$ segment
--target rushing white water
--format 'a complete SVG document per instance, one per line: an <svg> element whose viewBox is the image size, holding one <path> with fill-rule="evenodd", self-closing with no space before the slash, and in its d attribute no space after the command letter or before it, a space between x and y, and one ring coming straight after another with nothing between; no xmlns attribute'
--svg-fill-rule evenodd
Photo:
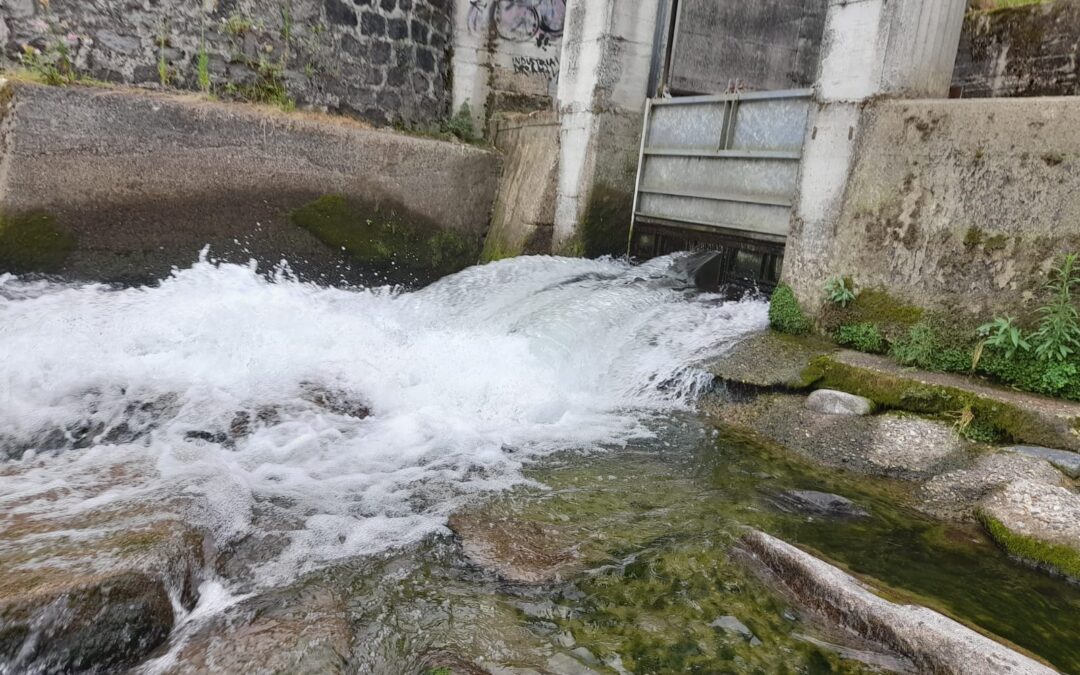
<svg viewBox="0 0 1080 675"><path fill-rule="evenodd" d="M635 267L620 262L534 257L475 267L417 292L325 289L280 275L269 281L250 267L200 262L151 288L114 289L98 285L62 285L0 277L0 449L13 458L0 463L0 512L29 519L70 517L112 504L129 504L181 497L189 517L227 544L255 531L282 533L288 546L259 572L271 584L327 561L407 544L443 527L448 513L473 493L506 488L521 480L520 469L530 458L563 449L613 447L646 434L649 415L689 405L706 377L694 366L766 324L766 304L760 301L724 302L720 297L683 291L664 277L670 258Z"/></svg>

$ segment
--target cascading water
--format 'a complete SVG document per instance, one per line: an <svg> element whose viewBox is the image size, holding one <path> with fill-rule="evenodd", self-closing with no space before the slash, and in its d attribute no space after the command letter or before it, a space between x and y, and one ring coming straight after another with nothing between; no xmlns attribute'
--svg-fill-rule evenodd
<svg viewBox="0 0 1080 675"><path fill-rule="evenodd" d="M69 285L0 276L0 449L9 456L0 467L0 520L76 519L80 514L115 505L172 503L223 546L252 534L277 536L284 544L258 567L248 588L279 585L330 561L410 544L443 527L450 512L477 493L502 490L523 480L520 470L529 460L558 450L611 448L649 434L649 416L688 406L708 379L696 365L768 324L764 301L727 302L717 296L688 291L669 275L670 257L636 267L610 260L523 258L470 269L416 292L324 288L297 281L284 272L269 280L251 267L212 263L204 258L190 269L178 271L155 287L116 289L100 285ZM79 536L95 536L92 523Z"/></svg>

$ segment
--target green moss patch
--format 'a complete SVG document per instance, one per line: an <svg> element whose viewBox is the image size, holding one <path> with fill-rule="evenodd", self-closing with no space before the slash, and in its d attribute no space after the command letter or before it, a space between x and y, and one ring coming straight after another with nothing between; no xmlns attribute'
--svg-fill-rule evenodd
<svg viewBox="0 0 1080 675"><path fill-rule="evenodd" d="M809 333L811 329L811 324L804 314L792 289L785 284L779 284L771 297L769 312L770 325L777 331L793 335L801 335Z"/></svg>
<svg viewBox="0 0 1080 675"><path fill-rule="evenodd" d="M924 313L921 308L900 301L882 289L863 289L852 303L845 307L829 303L823 308L820 319L821 328L827 333L834 334L843 326L870 324L875 325L883 338L890 342L907 333L911 327L922 319Z"/></svg>
<svg viewBox="0 0 1080 675"><path fill-rule="evenodd" d="M633 200L632 194L603 184L598 184L592 189L583 219L579 227L580 253L587 257L597 257L605 255L622 256L627 250Z"/></svg>
<svg viewBox="0 0 1080 675"><path fill-rule="evenodd" d="M58 225L54 217L44 213L32 213L23 215L11 216L0 215L0 272L27 273L37 272L44 273L51 273L59 271L78 243L75 235Z"/></svg>
<svg viewBox="0 0 1080 675"><path fill-rule="evenodd" d="M378 269L395 268L427 278L435 278L458 271L475 263L479 256L479 244L462 235L425 221L402 208L393 206L365 204L336 195L326 195L296 210L291 215L292 222L307 231L331 248L343 250L356 262Z"/></svg>
<svg viewBox="0 0 1080 675"><path fill-rule="evenodd" d="M990 536L1009 554L1036 565L1045 567L1076 580L1080 580L1080 551L1064 545L1045 542L1011 531L1000 521L984 513L980 513L979 517Z"/></svg>
<svg viewBox="0 0 1080 675"><path fill-rule="evenodd" d="M1061 438L1038 417L1015 406L980 396L972 392L957 388L921 382L915 379L867 368L847 364L829 356L823 356L813 361L804 373L804 379L814 379L817 387L836 389L868 398L881 407L939 417L957 422L958 429L973 440L984 441L1023 442L1053 447L1061 442Z"/></svg>

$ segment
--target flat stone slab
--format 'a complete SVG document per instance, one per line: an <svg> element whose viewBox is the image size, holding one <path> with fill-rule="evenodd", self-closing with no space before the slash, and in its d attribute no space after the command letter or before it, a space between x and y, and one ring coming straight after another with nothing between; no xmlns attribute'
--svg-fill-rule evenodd
<svg viewBox="0 0 1080 675"><path fill-rule="evenodd" d="M1056 467L1070 477L1075 479L1080 478L1080 453L1035 446L1025 446L1021 445L1008 448L1009 451L1045 460Z"/></svg>
<svg viewBox="0 0 1080 675"><path fill-rule="evenodd" d="M988 525L992 535L1010 552L1034 562L1046 564L1080 580L1080 496L1068 488L1024 479L1013 481L984 499L979 505L980 514L985 518L991 518L1008 530L1009 534L1042 543L1048 547L1062 547L1073 551L1072 560L1065 569L1061 567L1062 555L1046 554L1045 546L1041 552L1032 547L1027 550L1017 550L1003 533L995 531L994 522Z"/></svg>
<svg viewBox="0 0 1080 675"><path fill-rule="evenodd" d="M804 381L802 374L814 359L837 350L834 346L814 339L790 336L768 331L747 338L731 349L728 353L707 365L708 369L720 380L727 383L767 389L800 390L809 388L810 383Z"/></svg>
<svg viewBox="0 0 1080 675"><path fill-rule="evenodd" d="M954 470L932 478L920 488L916 502L919 509L937 517L952 519L971 519L975 514L975 509L979 501L994 491L1015 480L1022 479L1045 485L1062 486L1065 482L1064 476L1047 462L1039 458L1006 452L997 452L980 456L972 466Z"/></svg>
<svg viewBox="0 0 1080 675"><path fill-rule="evenodd" d="M924 607L892 603L874 594L870 588L841 570L779 539L758 531L750 531L742 540L747 549L803 604L867 639L884 645L912 660L918 672L949 673L960 675L991 675L1052 674L1056 671L985 636L939 613Z"/></svg>
<svg viewBox="0 0 1080 675"><path fill-rule="evenodd" d="M758 396L747 402L713 405L704 409L717 421L756 433L818 463L863 474L912 480L921 480L968 464L966 452L977 447L957 436L952 425L905 414L888 414L864 417L854 416L825 415L805 409L805 396L773 393Z"/></svg>
<svg viewBox="0 0 1080 675"><path fill-rule="evenodd" d="M826 389L821 389L813 392L808 396L805 405L807 409L824 414L864 416L871 414L874 404L869 399L844 392Z"/></svg>

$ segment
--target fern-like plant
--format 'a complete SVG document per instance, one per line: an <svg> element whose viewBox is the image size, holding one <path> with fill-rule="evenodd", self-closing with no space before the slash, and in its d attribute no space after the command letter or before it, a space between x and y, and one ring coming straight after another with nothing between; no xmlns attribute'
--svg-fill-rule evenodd
<svg viewBox="0 0 1080 675"><path fill-rule="evenodd" d="M1052 296L1050 302L1037 310L1042 317L1039 322L1037 330L1031 335L1031 341L1034 346L1036 355L1039 359L1049 361L1064 361L1080 349L1080 313L1075 306L1072 294L1073 288L1080 285L1080 271L1075 267L1079 256L1074 253L1065 256L1060 264L1054 268L1051 278L1045 286Z"/></svg>

